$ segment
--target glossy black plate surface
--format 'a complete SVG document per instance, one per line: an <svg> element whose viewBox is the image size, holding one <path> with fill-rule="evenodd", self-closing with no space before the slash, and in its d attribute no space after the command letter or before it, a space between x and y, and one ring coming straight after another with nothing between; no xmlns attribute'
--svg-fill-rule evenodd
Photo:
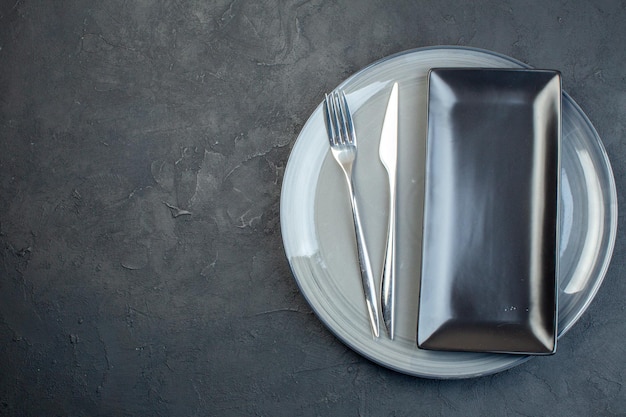
<svg viewBox="0 0 626 417"><path fill-rule="evenodd" d="M428 124L421 280L417 343L423 349L534 354L550 354L556 350L558 247L559 160L561 129L561 81L559 72L539 70L445 68L432 70L429 75Z"/></svg>

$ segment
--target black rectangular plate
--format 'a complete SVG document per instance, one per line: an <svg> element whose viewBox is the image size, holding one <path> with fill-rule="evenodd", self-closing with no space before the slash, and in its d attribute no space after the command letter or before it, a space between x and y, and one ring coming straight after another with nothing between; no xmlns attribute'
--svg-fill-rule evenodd
<svg viewBox="0 0 626 417"><path fill-rule="evenodd" d="M557 71L536 70L443 68L430 70L429 78L428 127L422 260L417 343L422 349L533 354L551 354L556 350L558 246L558 199L561 122L561 77Z"/></svg>

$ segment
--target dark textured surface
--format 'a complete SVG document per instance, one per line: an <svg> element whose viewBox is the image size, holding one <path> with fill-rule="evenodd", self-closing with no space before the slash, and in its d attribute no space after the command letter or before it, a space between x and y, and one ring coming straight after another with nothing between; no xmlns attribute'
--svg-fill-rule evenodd
<svg viewBox="0 0 626 417"><path fill-rule="evenodd" d="M373 60L410 48L442 44L470 45L504 53L532 65L562 71L563 86L585 110L604 141L613 164L621 203L625 172L626 76L626 5L623 1L557 2L356 1L339 3L324 1L185 1L1 0L0 13L0 415L171 415L252 416L336 415L345 416L624 415L626 411L626 326L623 231L619 231L614 260L597 298L578 324L560 341L557 355L535 359L495 376L459 381L433 381L404 376L373 364L345 347L321 325L298 291L283 253L278 216L282 174L296 135L325 92Z"/></svg>

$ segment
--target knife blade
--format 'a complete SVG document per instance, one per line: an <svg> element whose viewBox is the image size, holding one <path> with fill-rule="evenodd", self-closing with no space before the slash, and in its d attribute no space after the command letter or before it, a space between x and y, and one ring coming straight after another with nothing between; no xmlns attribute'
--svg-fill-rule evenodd
<svg viewBox="0 0 626 417"><path fill-rule="evenodd" d="M393 341L395 334L395 211L398 141L398 82L393 84L388 102L383 123L379 147L379 158L387 171L389 182L389 206L387 238L381 285L381 308L383 319L389 338Z"/></svg>

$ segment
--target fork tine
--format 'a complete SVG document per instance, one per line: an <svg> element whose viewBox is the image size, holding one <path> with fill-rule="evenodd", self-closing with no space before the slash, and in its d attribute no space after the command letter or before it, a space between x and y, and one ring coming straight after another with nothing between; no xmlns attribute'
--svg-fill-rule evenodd
<svg viewBox="0 0 626 417"><path fill-rule="evenodd" d="M345 107L342 101L342 97L340 95L338 91L335 95L336 106L338 107L339 116L340 120L341 131L342 143L346 144L350 143L350 139L349 134L347 127L347 118L350 116L346 114ZM342 96L343 95L343 91L341 91Z"/></svg>
<svg viewBox="0 0 626 417"><path fill-rule="evenodd" d="M347 98L344 91L342 89L341 93L343 101L343 106L344 112L346 116L346 122L344 126L346 130L346 135L348 138L348 142L356 145L356 134L351 113L348 104Z"/></svg>
<svg viewBox="0 0 626 417"><path fill-rule="evenodd" d="M330 143L331 147L335 142L334 125L331 114L332 101L331 97L327 94L325 94L324 109L325 122Z"/></svg>
<svg viewBox="0 0 626 417"><path fill-rule="evenodd" d="M337 95L336 91L331 94L330 104L331 102L331 120L333 123L334 134L334 138L335 144L345 144L344 139L342 135L341 128L342 122L340 119L340 113L341 109L338 106Z"/></svg>
<svg viewBox="0 0 626 417"><path fill-rule="evenodd" d="M340 128L339 130L339 134L342 145L343 144L349 143L349 138L348 134L345 110L340 97L339 92L334 92L333 97L334 95L335 106L337 113L338 123Z"/></svg>
<svg viewBox="0 0 626 417"><path fill-rule="evenodd" d="M324 107L324 117L328 135L331 146L341 144L352 144L356 145L356 135L352 117L348 104L347 98L344 91L335 91L329 94L325 94Z"/></svg>

